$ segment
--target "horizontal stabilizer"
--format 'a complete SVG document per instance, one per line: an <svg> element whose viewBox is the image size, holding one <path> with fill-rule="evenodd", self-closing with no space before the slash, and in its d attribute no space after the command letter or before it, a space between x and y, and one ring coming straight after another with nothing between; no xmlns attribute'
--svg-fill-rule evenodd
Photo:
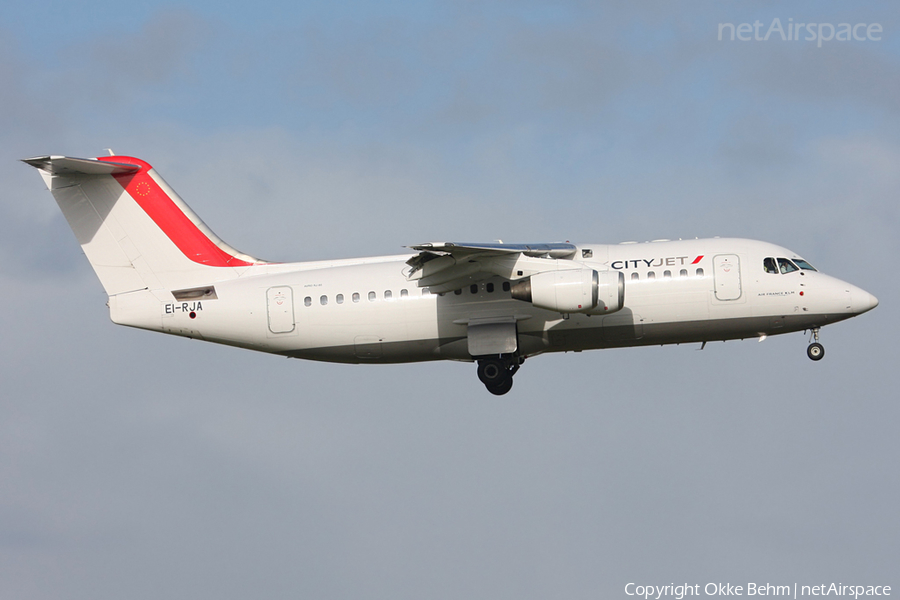
<svg viewBox="0 0 900 600"><path fill-rule="evenodd" d="M52 175L110 175L132 173L140 170L140 166L135 165L90 159L75 158L60 156L43 156L25 159L21 161Z"/></svg>

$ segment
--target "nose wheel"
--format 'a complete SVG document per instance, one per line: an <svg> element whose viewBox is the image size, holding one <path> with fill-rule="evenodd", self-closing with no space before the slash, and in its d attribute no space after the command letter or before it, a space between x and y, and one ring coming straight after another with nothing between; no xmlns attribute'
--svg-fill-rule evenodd
<svg viewBox="0 0 900 600"><path fill-rule="evenodd" d="M509 392L513 384L513 376L520 366L520 361L517 356L501 357L497 358L485 358L478 360L478 367L477 372L479 380L483 383L488 391L495 395L503 395Z"/></svg>
<svg viewBox="0 0 900 600"><path fill-rule="evenodd" d="M819 328L814 328L812 331L812 337L815 341L808 346L807 350L807 354L810 359L814 361L819 361L825 356L825 350L823 345L819 343Z"/></svg>

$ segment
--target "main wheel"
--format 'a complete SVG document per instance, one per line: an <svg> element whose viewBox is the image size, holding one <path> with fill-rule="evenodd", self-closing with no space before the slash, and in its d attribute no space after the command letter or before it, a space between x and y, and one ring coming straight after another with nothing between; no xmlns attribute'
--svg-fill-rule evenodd
<svg viewBox="0 0 900 600"><path fill-rule="evenodd" d="M490 359L479 361L477 374L480 381L485 385L489 387L496 386L504 383L506 379L511 379L511 375L505 363L499 360Z"/></svg>
<svg viewBox="0 0 900 600"><path fill-rule="evenodd" d="M824 348L821 344L816 342L809 345L807 350L807 354L810 359L814 361L821 360L824 356L825 352Z"/></svg>
<svg viewBox="0 0 900 600"><path fill-rule="evenodd" d="M500 396L505 394L511 390L513 383L513 378L510 376L504 381L496 385L490 386L486 386L488 391L492 394Z"/></svg>

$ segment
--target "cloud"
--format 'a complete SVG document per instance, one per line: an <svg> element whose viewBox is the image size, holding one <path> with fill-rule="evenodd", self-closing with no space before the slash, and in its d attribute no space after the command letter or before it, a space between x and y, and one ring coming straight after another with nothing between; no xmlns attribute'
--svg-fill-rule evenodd
<svg viewBox="0 0 900 600"><path fill-rule="evenodd" d="M553 111L573 111L577 114L594 114L613 97L634 82L636 78L653 77L656 70L653 61L642 61L622 48L607 43L589 27L583 28L570 28L549 31L544 28L522 29L513 33L506 42L501 61L507 64L506 73L503 77L512 88L512 93L519 101L532 108Z"/></svg>
<svg viewBox="0 0 900 600"><path fill-rule="evenodd" d="M735 47L730 51L740 68L733 72L732 81L735 86L754 90L768 95L807 102L822 106L837 107L846 106L848 102L856 102L892 113L899 109L895 100L900 93L900 63L890 54L880 51L880 47L843 44L817 48L808 44L799 46L776 42L759 43L760 48Z"/></svg>
<svg viewBox="0 0 900 600"><path fill-rule="evenodd" d="M47 74L41 70L41 66L22 51L20 37L13 31L0 29L0 121L4 138L25 138L53 132L64 126L63 114L67 113L65 105L60 106L59 99L48 92Z"/></svg>
<svg viewBox="0 0 900 600"><path fill-rule="evenodd" d="M75 43L64 49L60 61L63 70L56 74L55 93L68 102L85 103L80 108L109 118L118 117L136 105L164 101L172 92L172 87L190 86L197 73L192 61L210 33L210 25L193 11L172 9L153 13L136 31L121 31L93 40Z"/></svg>

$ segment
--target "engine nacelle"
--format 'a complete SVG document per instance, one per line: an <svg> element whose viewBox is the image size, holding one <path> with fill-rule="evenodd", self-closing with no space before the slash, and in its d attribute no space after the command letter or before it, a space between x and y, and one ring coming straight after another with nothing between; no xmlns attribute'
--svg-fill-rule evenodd
<svg viewBox="0 0 900 600"><path fill-rule="evenodd" d="M625 275L620 271L604 271L598 273L598 304L592 312L592 314L609 314L620 310L624 308L625 296Z"/></svg>
<svg viewBox="0 0 900 600"><path fill-rule="evenodd" d="M624 275L618 271L607 271L601 272L591 269L579 269L575 270L549 271L536 274L511 286L511 294L514 299L530 302L537 307L562 313L582 313L607 314L620 310L624 304Z"/></svg>

